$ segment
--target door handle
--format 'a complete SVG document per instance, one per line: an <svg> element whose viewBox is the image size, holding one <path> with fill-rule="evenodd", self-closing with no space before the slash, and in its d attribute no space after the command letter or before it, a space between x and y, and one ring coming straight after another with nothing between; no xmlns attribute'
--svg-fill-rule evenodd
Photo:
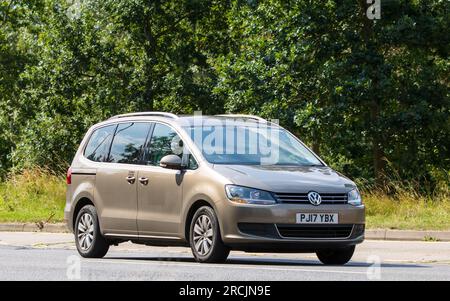
<svg viewBox="0 0 450 301"><path fill-rule="evenodd" d="M140 183L144 185L147 185L149 181L150 180L146 177L140 177L139 180Z"/></svg>
<svg viewBox="0 0 450 301"><path fill-rule="evenodd" d="M129 184L134 184L136 179L134 176L128 176L127 175L126 180Z"/></svg>

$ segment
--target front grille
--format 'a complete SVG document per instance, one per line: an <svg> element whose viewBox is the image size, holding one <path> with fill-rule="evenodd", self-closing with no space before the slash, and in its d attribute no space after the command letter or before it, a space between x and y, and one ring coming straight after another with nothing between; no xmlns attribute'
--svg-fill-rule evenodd
<svg viewBox="0 0 450 301"><path fill-rule="evenodd" d="M349 224L333 225L316 225L312 226L308 225L285 225L277 224L277 228L281 236L285 238L345 238L349 237L352 231L353 225Z"/></svg>
<svg viewBox="0 0 450 301"><path fill-rule="evenodd" d="M302 204L310 204L307 193L275 193L275 197L279 200L277 201L283 203ZM319 193L322 199L321 204L347 204L347 193Z"/></svg>

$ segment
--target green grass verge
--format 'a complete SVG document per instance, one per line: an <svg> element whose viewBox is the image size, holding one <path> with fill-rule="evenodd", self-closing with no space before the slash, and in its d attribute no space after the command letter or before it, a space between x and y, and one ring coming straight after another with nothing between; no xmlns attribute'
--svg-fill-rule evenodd
<svg viewBox="0 0 450 301"><path fill-rule="evenodd" d="M27 170L19 175L13 175L7 180L0 183L0 222L36 222L40 221L59 222L63 221L63 211L65 203L65 179L42 169ZM404 190L393 196L388 196L382 192L372 191L363 193L363 199L366 206L366 223L368 228L431 230L450 230L450 199L445 195L429 197L421 196L411 191Z"/></svg>
<svg viewBox="0 0 450 301"><path fill-rule="evenodd" d="M60 222L63 220L63 214L65 203L65 181L63 177L55 175L47 171L39 169L26 171L18 175L12 175L5 181L0 183L0 222L39 222L37 221Z"/></svg>
<svg viewBox="0 0 450 301"><path fill-rule="evenodd" d="M430 197L420 196L414 193L407 192L403 192L395 196L388 196L379 192L363 193L363 200L366 206L366 220L367 228L401 229L422 230L450 230L450 199L445 195Z"/></svg>

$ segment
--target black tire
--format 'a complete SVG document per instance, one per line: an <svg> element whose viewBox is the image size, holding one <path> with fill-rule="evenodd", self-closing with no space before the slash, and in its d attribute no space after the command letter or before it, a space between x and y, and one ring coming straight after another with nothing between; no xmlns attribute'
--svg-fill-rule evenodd
<svg viewBox="0 0 450 301"><path fill-rule="evenodd" d="M317 251L316 254L319 259L323 264L330 265L343 265L347 263L352 257L354 253L355 247L356 246L351 246L349 247L323 250Z"/></svg>
<svg viewBox="0 0 450 301"><path fill-rule="evenodd" d="M109 245L108 241L104 238L100 231L97 213L95 207L91 205L85 205L79 212L76 219L74 230L76 245L78 251L81 256L87 258L101 258L105 256L109 249ZM93 218L91 219L93 230L88 232L90 234L88 238L87 236L83 242L82 238L87 235L82 233L87 233L80 230L81 229L88 229L84 226L87 222L83 222L82 218L85 219ZM88 247L86 239L89 239L91 242Z"/></svg>
<svg viewBox="0 0 450 301"><path fill-rule="evenodd" d="M229 254L230 250L223 242L221 237L219 224L216 216L213 209L207 206L203 206L196 211L192 219L190 227L190 243L192 251L194 257L197 262L206 263L221 263L225 262ZM204 216L205 216L209 219L212 232L210 239L211 243L208 242L205 236L203 239L207 245L210 244L209 250L203 255L196 247L196 242L199 243L198 234L195 230L196 222L201 218L205 219ZM196 233L196 240L194 240L194 233ZM208 230L204 232L207 237L206 233L209 229L209 225ZM205 248L202 249L205 251Z"/></svg>

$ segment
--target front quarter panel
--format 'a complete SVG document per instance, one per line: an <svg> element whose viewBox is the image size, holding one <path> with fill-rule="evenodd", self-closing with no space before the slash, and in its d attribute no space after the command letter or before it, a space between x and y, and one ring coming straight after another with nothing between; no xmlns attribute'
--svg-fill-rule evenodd
<svg viewBox="0 0 450 301"><path fill-rule="evenodd" d="M230 181L215 171L213 169L209 164L204 164L195 170L187 170L184 176L183 183L183 203L182 214L183 218L180 230L181 237L188 239L185 235L186 231L186 227L189 211L196 201L204 201L211 205L214 210L219 221L220 228L223 229L224 225L221 217L223 209L223 201L225 197L225 192L224 187L226 184L230 184Z"/></svg>

